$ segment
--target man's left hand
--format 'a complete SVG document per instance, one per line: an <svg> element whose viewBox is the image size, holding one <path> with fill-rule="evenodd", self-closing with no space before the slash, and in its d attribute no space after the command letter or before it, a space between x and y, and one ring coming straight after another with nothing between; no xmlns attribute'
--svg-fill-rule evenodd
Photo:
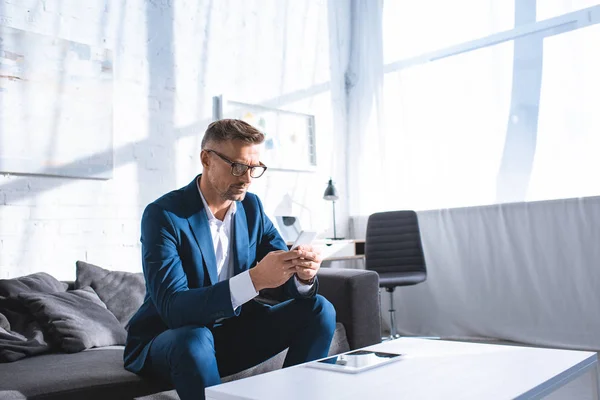
<svg viewBox="0 0 600 400"><path fill-rule="evenodd" d="M303 251L303 256L300 258L293 261L293 263L296 269L296 274L299 279L303 281L311 281L316 275L321 265L322 259L319 251L310 245L300 245L297 249Z"/></svg>

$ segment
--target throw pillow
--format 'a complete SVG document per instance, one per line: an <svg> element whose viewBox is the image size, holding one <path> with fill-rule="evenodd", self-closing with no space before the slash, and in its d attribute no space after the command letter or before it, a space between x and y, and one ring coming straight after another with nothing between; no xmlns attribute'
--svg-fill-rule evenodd
<svg viewBox="0 0 600 400"><path fill-rule="evenodd" d="M126 332L112 313L107 309L105 305L91 288L87 287L82 289L64 292L46 293L37 292L21 293L18 297L42 326L49 339L65 352L70 353L78 352L89 348L125 344Z"/></svg>
<svg viewBox="0 0 600 400"><path fill-rule="evenodd" d="M145 283L145 279L142 273L134 273L119 271L109 271L98 266L81 261L76 261L76 278L75 287L76 289L87 286L92 287L107 307L115 316L124 328L129 320L142 304L146 293Z"/></svg>
<svg viewBox="0 0 600 400"><path fill-rule="evenodd" d="M49 274L41 272L21 277L10 279L4 279L0 280L0 296L5 297L13 297L23 292L42 292L46 293L59 292L65 292L69 286L65 283L61 282Z"/></svg>
<svg viewBox="0 0 600 400"><path fill-rule="evenodd" d="M43 330L39 324L17 297L4 297L0 296L0 363L11 362L21 359L25 357L32 356L49 351L51 347L44 338L43 334Z"/></svg>

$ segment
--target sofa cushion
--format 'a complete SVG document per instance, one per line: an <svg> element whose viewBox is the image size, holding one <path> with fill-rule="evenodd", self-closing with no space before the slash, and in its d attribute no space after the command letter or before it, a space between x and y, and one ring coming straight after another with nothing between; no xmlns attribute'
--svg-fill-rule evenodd
<svg viewBox="0 0 600 400"><path fill-rule="evenodd" d="M65 292L47 293L35 292L21 293L18 297L41 325L51 341L64 351L68 353L78 352L91 347L99 347L125 343L126 332L114 316L90 287Z"/></svg>
<svg viewBox="0 0 600 400"><path fill-rule="evenodd" d="M46 293L63 292L67 290L68 286L66 283L61 282L49 274L41 272L21 277L9 279L0 279L0 296L5 297L14 297L23 292L42 292Z"/></svg>
<svg viewBox="0 0 600 400"><path fill-rule="evenodd" d="M0 399L5 394L20 394L29 399L62 400L83 399L89 400L104 399L118 400L123 399L129 399L167 389L147 380L141 378L123 368L123 346L112 346L96 349L92 349L73 354L47 354L31 358L27 358L11 364L0 364Z"/></svg>
<svg viewBox="0 0 600 400"><path fill-rule="evenodd" d="M119 271L110 271L95 265L80 261L76 261L76 278L75 287L76 289L87 286L92 287L107 307L115 316L122 326L125 327L129 320L142 304L146 292L145 285L145 280L142 273L134 273Z"/></svg>

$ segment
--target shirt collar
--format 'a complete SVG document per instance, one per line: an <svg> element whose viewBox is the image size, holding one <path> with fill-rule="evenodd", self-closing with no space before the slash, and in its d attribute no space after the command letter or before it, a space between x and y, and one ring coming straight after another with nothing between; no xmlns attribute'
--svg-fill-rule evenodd
<svg viewBox="0 0 600 400"><path fill-rule="evenodd" d="M222 222L216 218L213 213L209 207L203 194L200 188L200 176L196 181L197 186L199 194L204 205L209 222ZM224 222L232 218L235 213L237 209L236 201L232 201L232 202L227 212L223 221Z"/></svg>

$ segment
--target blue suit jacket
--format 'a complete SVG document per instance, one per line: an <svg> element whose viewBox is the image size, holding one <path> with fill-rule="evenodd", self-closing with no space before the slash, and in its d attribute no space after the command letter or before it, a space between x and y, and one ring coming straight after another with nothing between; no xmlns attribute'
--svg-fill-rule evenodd
<svg viewBox="0 0 600 400"><path fill-rule="evenodd" d="M124 354L125 368L138 374L143 368L152 340L166 330L189 325L211 327L217 319L237 316L243 306L236 311L232 309L229 280L219 282L211 234L205 209L196 185L196 178L186 187L170 192L147 206L142 217L141 234L143 270L146 282L146 294L143 304L129 322L127 342ZM286 244L265 214L261 202L255 194L247 193L245 199L237 204L233 233L234 275L255 266L267 253L276 250L287 250ZM270 293L280 300L314 296L318 285L306 295L298 293L294 280L290 279L281 287Z"/></svg>

